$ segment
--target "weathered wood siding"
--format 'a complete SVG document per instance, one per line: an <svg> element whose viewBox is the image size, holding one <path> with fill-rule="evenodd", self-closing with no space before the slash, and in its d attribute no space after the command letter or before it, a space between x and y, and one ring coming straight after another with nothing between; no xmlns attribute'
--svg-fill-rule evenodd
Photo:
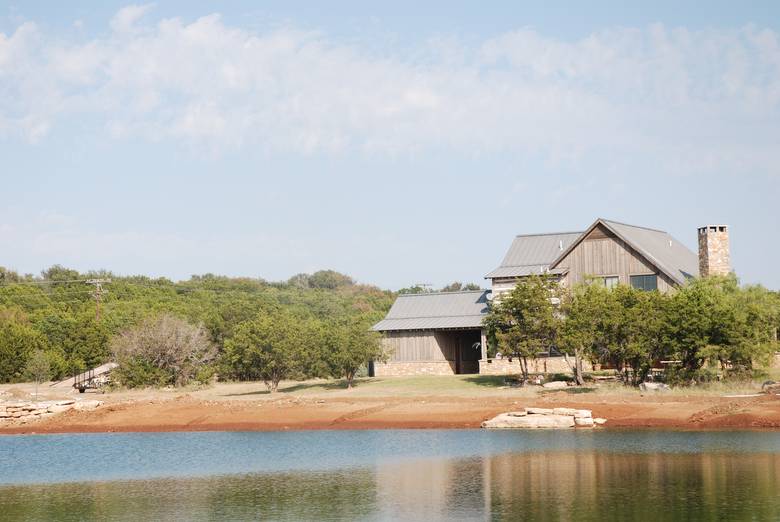
<svg viewBox="0 0 780 522"><path fill-rule="evenodd" d="M481 335L479 330L457 330L455 331L411 331L387 332L383 340L384 345L390 354L389 362L393 363L408 362L436 362L445 361L451 363L453 372L468 373L477 373L481 350L475 349L474 344L480 342Z"/></svg>
<svg viewBox="0 0 780 522"><path fill-rule="evenodd" d="M446 343L447 339L432 331L401 331L399 332L387 332L383 341L390 354L390 361L434 361L455 360L455 352L456 346L452 343Z"/></svg>
<svg viewBox="0 0 780 522"><path fill-rule="evenodd" d="M564 283L570 286L584 281L587 276L617 276L621 284L630 285L630 275L639 275L654 274L658 275L658 290L662 292L670 291L674 286L670 279L661 273L650 262L608 230L599 225L558 264L558 268L567 268L568 272L564 279Z"/></svg>
<svg viewBox="0 0 780 522"><path fill-rule="evenodd" d="M513 277L511 278L493 278L491 282L491 288L494 299L499 298L502 294L510 292L513 290L517 283L518 278Z"/></svg>

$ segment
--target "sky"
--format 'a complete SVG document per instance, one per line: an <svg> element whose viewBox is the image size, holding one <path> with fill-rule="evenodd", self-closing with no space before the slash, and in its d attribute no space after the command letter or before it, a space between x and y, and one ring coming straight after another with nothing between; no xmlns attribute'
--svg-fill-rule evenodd
<svg viewBox="0 0 780 522"><path fill-rule="evenodd" d="M478 282L498 264L516 234L583 230L599 217L666 230L695 252L697 226L729 224L733 267L742 281L779 289L780 167L780 5L776 2L503 2L362 2L223 2L181 1L150 3L0 1L0 266L35 274L52 265L182 279L205 273L283 280L298 273L334 268L368 284L394 289L421 283Z"/></svg>

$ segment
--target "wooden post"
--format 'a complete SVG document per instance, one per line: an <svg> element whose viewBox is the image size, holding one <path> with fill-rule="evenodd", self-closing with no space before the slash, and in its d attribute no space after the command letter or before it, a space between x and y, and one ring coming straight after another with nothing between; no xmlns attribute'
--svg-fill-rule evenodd
<svg viewBox="0 0 780 522"><path fill-rule="evenodd" d="M481 335L481 360L486 361L487 359L487 341L486 334L484 329L481 329L480 333Z"/></svg>

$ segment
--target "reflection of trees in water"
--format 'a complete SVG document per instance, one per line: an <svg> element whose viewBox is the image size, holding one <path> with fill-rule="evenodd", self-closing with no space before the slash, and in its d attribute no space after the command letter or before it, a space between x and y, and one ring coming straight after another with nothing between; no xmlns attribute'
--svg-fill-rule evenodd
<svg viewBox="0 0 780 522"><path fill-rule="evenodd" d="M541 454L503 456L485 461L485 477L491 491L489 508L495 517L503 518L530 517L535 520L645 520L649 519L682 520L773 520L780 518L780 454L731 454L645 455L584 453Z"/></svg>
<svg viewBox="0 0 780 522"><path fill-rule="evenodd" d="M483 470L482 458L457 460L423 460L379 467L376 472L376 481L378 506L384 518L406 520L439 520L443 518L478 519L484 514L483 482L482 478Z"/></svg>
<svg viewBox="0 0 780 522"><path fill-rule="evenodd" d="M476 519L591 520L748 520L780 519L780 454L741 454L635 455L579 452L518 454L459 460L435 459L379 465L376 469L360 469L310 473L283 473L204 478L7 487L0 489L0 520L81 520L85 519L140 520L287 519L291 520L356 519L371 518L433 520L445 518Z"/></svg>
<svg viewBox="0 0 780 522"><path fill-rule="evenodd" d="M4 521L17 520L124 520L141 521L174 520L267 519L314 520L345 518L354 519L364 518L376 512L374 473L363 469L327 473L286 473L205 478L110 482L9 487L0 489L0 519Z"/></svg>

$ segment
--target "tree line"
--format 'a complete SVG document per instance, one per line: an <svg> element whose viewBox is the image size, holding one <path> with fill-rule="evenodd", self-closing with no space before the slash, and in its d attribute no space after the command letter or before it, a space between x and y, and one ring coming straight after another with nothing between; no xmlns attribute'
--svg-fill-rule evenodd
<svg viewBox="0 0 780 522"><path fill-rule="evenodd" d="M369 328L386 314L396 294L367 285L358 284L350 277L331 270L298 275L280 283L250 278L230 278L209 274L194 276L183 282L141 276L121 277L105 272L82 273L55 265L38 276L22 275L0 268L0 382L37 381L42 373L56 381L113 359L120 364L114 378L125 386L175 386L214 378L263 380L273 391L284 378L339 377L350 385L369 360L384 359L379 336ZM97 317L94 290L86 281L93 278L110 279L100 300L101 318Z"/></svg>
<svg viewBox="0 0 780 522"><path fill-rule="evenodd" d="M689 383L705 381L720 377L733 378L753 378L758 367L767 365L778 349L777 331L780 326L780 294L758 286L740 286L735 276L694 279L675 291L667 294L640 290L624 285L609 289L595 279L571 288L563 288L551 276L531 276L522 280L513 290L495 301L485 321L491 351L518 358L524 378L528 378L528 361L542 354L561 353L569 360L576 382L584 383L583 361L587 360L615 370L625 384L637 385L647 379L653 368L664 368L663 378L672 383Z"/></svg>

